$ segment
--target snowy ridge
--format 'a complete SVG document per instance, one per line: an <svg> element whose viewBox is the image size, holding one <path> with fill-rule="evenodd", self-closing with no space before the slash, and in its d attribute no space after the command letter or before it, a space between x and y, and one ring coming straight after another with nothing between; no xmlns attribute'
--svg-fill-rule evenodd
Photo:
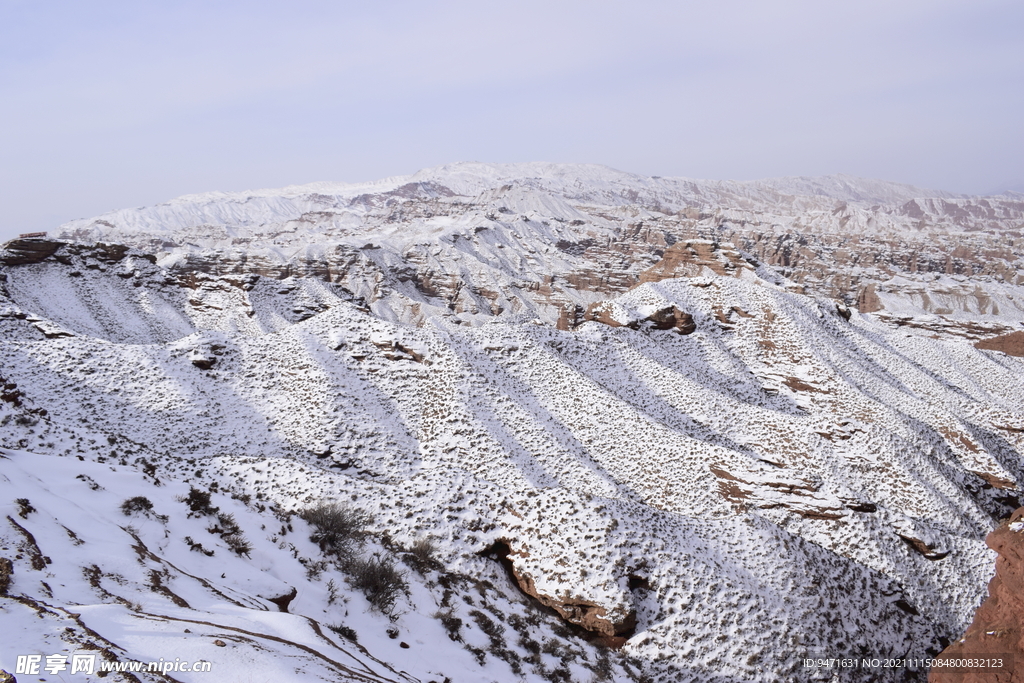
<svg viewBox="0 0 1024 683"><path fill-rule="evenodd" d="M434 185L446 188L453 194L470 198L509 184L522 184L531 189L562 196L577 203L607 205L669 200L676 210L692 204L726 204L731 196L764 204L800 197L869 204L900 204L919 198L961 198L966 196L928 190L906 185L840 175L817 178L794 177L741 182L648 177L617 171L606 166L577 164L504 164L458 163L423 170L408 176L397 176L370 183L355 184L320 182L282 188L230 193L218 192L186 195L157 206L119 210L91 219L74 220L61 227L61 232L69 235L88 228L98 240L107 233L102 228L149 232L165 232L201 225L226 225L248 227L287 222L319 208L350 207L354 199L368 195L386 195L407 186Z"/></svg>
<svg viewBox="0 0 1024 683"><path fill-rule="evenodd" d="M449 313L474 326L500 313L531 314L550 322L573 318L575 311L653 279L698 275L702 265L721 275L720 258L686 242L739 253L746 265L733 258L733 265L771 279L766 270L793 282L809 294L837 299L866 313L892 306L900 316L946 316L950 319L921 324L977 337L1015 330L1024 318L1024 274L1018 238L1024 222L1024 202L1013 196L971 197L840 175L817 178L785 178L743 182L644 177L596 165L460 163L360 185L325 183L243 193L190 195L154 207L125 210L65 224L58 232L66 240L124 243L157 255L162 266L174 271L312 277L344 286L381 317L416 324ZM964 277L965 287L935 281L936 276ZM960 324L961 313L984 325L977 330Z"/></svg>

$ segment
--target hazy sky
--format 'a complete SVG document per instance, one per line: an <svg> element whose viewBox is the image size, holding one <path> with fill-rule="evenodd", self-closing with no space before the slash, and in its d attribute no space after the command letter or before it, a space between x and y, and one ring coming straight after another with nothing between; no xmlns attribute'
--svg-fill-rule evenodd
<svg viewBox="0 0 1024 683"><path fill-rule="evenodd" d="M119 208L157 203L185 193L281 186L318 180L364 181L458 160L595 162L642 174L736 179L843 172L962 192L984 192L1024 182L1024 6L1020 0L686 1L347 2L83 1L0 0L0 238Z"/></svg>

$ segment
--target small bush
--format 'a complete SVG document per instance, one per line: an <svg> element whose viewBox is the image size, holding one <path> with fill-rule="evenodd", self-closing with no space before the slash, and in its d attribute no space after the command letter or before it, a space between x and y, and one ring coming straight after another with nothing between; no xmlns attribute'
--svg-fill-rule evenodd
<svg viewBox="0 0 1024 683"><path fill-rule="evenodd" d="M350 559L367 534L365 527L373 520L370 515L355 508L335 503L323 503L298 513L313 529L309 539L320 546L322 552L334 555L344 561Z"/></svg>
<svg viewBox="0 0 1024 683"><path fill-rule="evenodd" d="M476 660L481 667L485 666L486 662L486 652L480 648L467 644L463 647L468 651L476 658Z"/></svg>
<svg viewBox="0 0 1024 683"><path fill-rule="evenodd" d="M123 514L129 516L138 513L145 513L153 510L153 504L147 497L141 496L137 496L125 500L120 507Z"/></svg>
<svg viewBox="0 0 1024 683"><path fill-rule="evenodd" d="M200 552L207 556L213 556L215 551L208 549L204 548L202 544L194 541L191 537L186 536L184 540L189 546L192 551Z"/></svg>
<svg viewBox="0 0 1024 683"><path fill-rule="evenodd" d="M248 557L252 549L251 545L245 538L233 515L228 513L216 513L217 523L207 529L208 533L219 534L231 550L239 556L244 556Z"/></svg>
<svg viewBox="0 0 1024 683"><path fill-rule="evenodd" d="M454 642L462 642L461 629L463 625L463 621L459 618L455 616L450 609L445 611L439 611L434 614L435 618L439 619L446 631L450 639Z"/></svg>
<svg viewBox="0 0 1024 683"><path fill-rule="evenodd" d="M592 669L599 681L605 681L612 680L614 672L610 658L606 649L599 649L597 661Z"/></svg>
<svg viewBox="0 0 1024 683"><path fill-rule="evenodd" d="M19 511L18 513L20 517L25 518L31 513L36 512L36 510L27 498L20 498L15 501L19 507Z"/></svg>
<svg viewBox="0 0 1024 683"><path fill-rule="evenodd" d="M427 537L416 540L410 547L405 560L421 574L425 574L428 570L441 568L441 565L436 558L437 546L433 540Z"/></svg>
<svg viewBox="0 0 1024 683"><path fill-rule="evenodd" d="M8 558L0 557L0 596L6 595L10 584L13 573L13 563Z"/></svg>
<svg viewBox="0 0 1024 683"><path fill-rule="evenodd" d="M477 610L473 610L469 613L477 623L483 632L493 641L501 641L501 637L504 632L504 627L492 620L483 613Z"/></svg>
<svg viewBox="0 0 1024 683"><path fill-rule="evenodd" d="M367 560L354 560L349 563L348 568L354 586L362 591L373 608L392 619L397 618L394 610L400 596L408 591L408 586L403 572L397 569L393 560L389 558L382 558L376 555Z"/></svg>
<svg viewBox="0 0 1024 683"><path fill-rule="evenodd" d="M306 567L306 575L309 580L319 580L322 572L328 569L328 562L324 560L319 560L311 561L300 557L299 560L302 565Z"/></svg>
<svg viewBox="0 0 1024 683"><path fill-rule="evenodd" d="M186 503L190 510L189 517L194 516L211 516L217 513L219 508L211 506L211 496L210 492L190 487L190 491L188 495L183 497L178 497L178 501Z"/></svg>
<svg viewBox="0 0 1024 683"><path fill-rule="evenodd" d="M230 550L240 557L242 556L249 557L252 550L251 544L245 539L243 535L240 533L225 536L224 539Z"/></svg>
<svg viewBox="0 0 1024 683"><path fill-rule="evenodd" d="M206 529L209 533L218 534L224 537L237 534L241 534L241 530L232 514L226 513L217 513L216 516L217 523Z"/></svg>
<svg viewBox="0 0 1024 683"><path fill-rule="evenodd" d="M347 626L341 625L328 625L328 628L340 636L354 643L358 643L357 634L355 630Z"/></svg>

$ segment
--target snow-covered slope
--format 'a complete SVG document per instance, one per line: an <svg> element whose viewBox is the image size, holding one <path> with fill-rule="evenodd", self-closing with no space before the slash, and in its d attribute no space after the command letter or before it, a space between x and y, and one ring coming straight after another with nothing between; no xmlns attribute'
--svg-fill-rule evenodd
<svg viewBox="0 0 1024 683"><path fill-rule="evenodd" d="M994 522L1018 505L1024 448L1024 369L1014 334L1024 320L1020 197L969 197L844 176L736 182L641 177L600 166L455 164L361 185L326 183L244 193L210 193L66 224L58 241L17 240L0 251L0 504L0 626L0 667L12 671L19 655L97 653L103 661L208 660L217 679L408 681L831 681L832 672L804 669L806 656L927 656L961 633L983 596L993 557L982 541ZM348 555L332 551L308 512L324 502L365 513ZM405 572L393 606L375 599L366 572L393 565ZM921 671L844 671L849 680L923 680ZM175 669L170 680L207 681L211 674ZM153 672L113 674L157 681Z"/></svg>
<svg viewBox="0 0 1024 683"><path fill-rule="evenodd" d="M486 209L469 209L426 180L410 189L405 178L373 185L414 194L409 201L372 198L377 224L330 228L358 247L362 261L326 242L307 243L299 263L256 259L277 249L269 236L233 252L173 247L159 262L139 252L72 242L45 257L5 256L0 307L0 483L5 516L0 556L12 561L0 619L21 635L0 644L0 666L10 671L18 654L96 650L119 660L202 659L242 680L524 680L781 681L830 680L831 674L801 668L807 655L926 656L960 633L984 594L993 557L982 541L995 520L1017 504L1024 440L1022 359L973 347L970 339L850 310L841 302L814 296L726 242L696 239L669 241L643 217L624 233L617 218L552 219L549 213L579 211L578 197L621 192L619 176L601 167L545 172L559 194L521 182L493 189L511 171L459 166L442 172L452 193L489 192ZM372 608L351 568L313 543L303 512L324 501L343 502L373 515L359 557L405 562L408 585L390 619ZM240 532L180 501L193 488L206 493ZM144 496L153 510L124 515L121 504ZM429 562L413 552L425 538L436 547ZM588 172L598 189L566 190ZM354 630L358 647L329 630L330 625ZM885 673L860 671L849 680L885 680ZM178 672L175 680L200 681L210 674ZM274 602L296 589L285 614Z"/></svg>

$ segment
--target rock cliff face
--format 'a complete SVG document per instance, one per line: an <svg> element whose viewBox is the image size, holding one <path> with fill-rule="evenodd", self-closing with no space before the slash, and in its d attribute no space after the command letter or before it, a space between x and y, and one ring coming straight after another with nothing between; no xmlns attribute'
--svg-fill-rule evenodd
<svg viewBox="0 0 1024 683"><path fill-rule="evenodd" d="M993 666L988 670L948 670L944 667L935 667L929 676L929 683L1024 683L1024 508L1020 508L987 537L986 544L997 553L995 575L989 584L988 596L976 612L973 622L961 638L944 650L939 659L946 660L969 659L994 660L1005 660L1002 666Z"/></svg>

